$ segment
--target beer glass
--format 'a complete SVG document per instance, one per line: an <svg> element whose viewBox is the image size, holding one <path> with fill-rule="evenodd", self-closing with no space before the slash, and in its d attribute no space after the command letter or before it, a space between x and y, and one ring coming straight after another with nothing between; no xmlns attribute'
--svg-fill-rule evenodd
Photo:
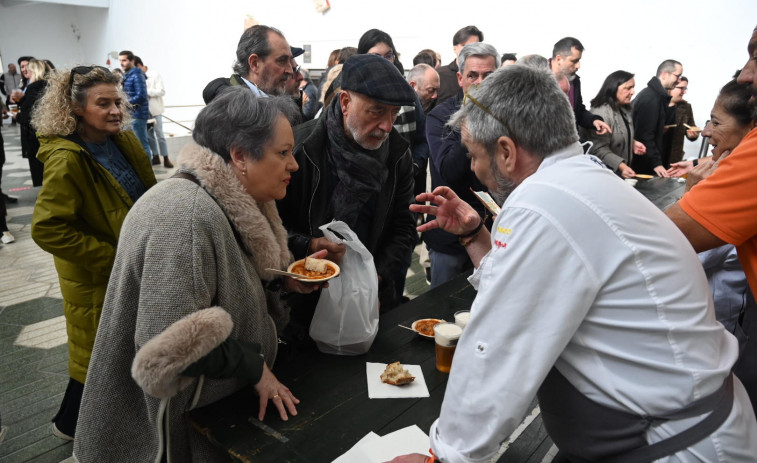
<svg viewBox="0 0 757 463"><path fill-rule="evenodd" d="M453 357L458 340L462 332L462 328L454 323L440 323L434 326L435 349L436 357L436 369L444 373L449 373L450 371Z"/></svg>

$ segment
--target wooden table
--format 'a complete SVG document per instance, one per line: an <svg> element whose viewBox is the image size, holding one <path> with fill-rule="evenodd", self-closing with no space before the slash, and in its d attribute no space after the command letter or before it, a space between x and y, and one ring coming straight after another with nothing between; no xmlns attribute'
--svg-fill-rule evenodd
<svg viewBox="0 0 757 463"><path fill-rule="evenodd" d="M655 178L644 180L639 180L635 187L640 192L663 211L680 199L684 192L685 188L685 183L676 178L669 178L655 177Z"/></svg>
<svg viewBox="0 0 757 463"><path fill-rule="evenodd" d="M426 432L438 416L448 375L435 370L434 340L421 337L396 325L409 326L414 320L422 318L443 318L451 321L455 311L469 309L475 293L463 275L435 290L425 294L381 317L378 334L368 354L360 356L338 356L312 352L304 353L286 364L277 365L274 372L282 383L286 384L301 401L297 415L286 422L281 421L269 405L264 423L269 429L257 426L257 399L252 389L247 389L216 403L189 413L190 422L212 441L228 450L231 455L241 461L270 462L330 462L345 452L370 431L382 435L415 424ZM365 362L389 363L398 360L405 364L421 365L431 398L415 399L368 399Z"/></svg>
<svg viewBox="0 0 757 463"><path fill-rule="evenodd" d="M368 354L356 357L328 355L317 352L304 353L286 364L277 364L274 371L280 381L288 386L301 401L297 415L286 422L281 421L271 404L262 426L257 420L257 397L250 387L216 403L188 413L190 423L213 442L226 449L235 460L247 462L329 462L343 454L370 431L383 435L414 424L427 433L433 421L438 417L448 376L436 370L433 340L423 338L396 325L410 326L413 321L422 318L441 318L452 321L454 312L469 309L476 293L468 283L465 274L419 297L381 317L378 334ZM368 399L365 366L366 362L390 363L398 360L405 364L420 364L431 396L421 399ZM543 426L534 400L532 415L527 417L510 443L503 447L497 463L554 462L565 461L555 449ZM678 199L683 192L684 184L674 179L656 178L638 181L636 188L662 210Z"/></svg>

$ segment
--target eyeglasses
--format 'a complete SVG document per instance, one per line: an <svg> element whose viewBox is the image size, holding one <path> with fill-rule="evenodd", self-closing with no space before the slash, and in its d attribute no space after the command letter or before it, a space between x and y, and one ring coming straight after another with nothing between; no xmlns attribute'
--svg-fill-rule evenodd
<svg viewBox="0 0 757 463"><path fill-rule="evenodd" d="M688 88L687 86L682 86L684 87L674 87L677 89L681 90L681 92L686 92Z"/></svg>
<svg viewBox="0 0 757 463"><path fill-rule="evenodd" d="M394 61L395 55L392 51L390 51L383 55L376 53L371 53L377 56L380 56L388 60L389 61Z"/></svg>
<svg viewBox="0 0 757 463"><path fill-rule="evenodd" d="M674 76L675 76L677 81L681 79L682 74L678 74L671 72L670 74Z"/></svg>
<svg viewBox="0 0 757 463"><path fill-rule="evenodd" d="M463 107L466 104L468 100L472 102L486 113L492 117L497 121L505 128L507 132L507 136L512 139L515 144L517 144L517 141L512 130L510 129L508 124L493 113L493 112L474 97L465 91L462 103ZM478 88L477 84L471 87L471 89Z"/></svg>
<svg viewBox="0 0 757 463"><path fill-rule="evenodd" d="M101 66L77 66L79 67L72 68L71 71L68 85L70 90L72 88L74 80L74 75L76 74L81 75L85 75L91 72L92 70L97 69L101 70L108 74L111 74L109 69Z"/></svg>

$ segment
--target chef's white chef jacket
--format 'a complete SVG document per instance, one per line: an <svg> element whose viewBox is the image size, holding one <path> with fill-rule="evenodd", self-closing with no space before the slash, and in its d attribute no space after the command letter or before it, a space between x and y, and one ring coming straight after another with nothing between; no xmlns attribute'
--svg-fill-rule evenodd
<svg viewBox="0 0 757 463"><path fill-rule="evenodd" d="M553 365L585 396L603 405L631 413L656 415L674 411L719 389L737 358L737 341L716 322L706 276L690 244L675 225L646 198L607 169L593 156L584 155L578 142L546 158L537 171L518 186L505 203L492 228L492 247L469 280L479 290L471 309L471 317L458 344L439 419L432 425L430 434L433 451L444 462L486 462L522 420L533 397ZM733 411L719 430L697 445L672 456L664 461L754 462L757 457L757 423L744 387L736 379ZM698 417L658 425L646 432L649 444L679 433L700 421Z"/></svg>

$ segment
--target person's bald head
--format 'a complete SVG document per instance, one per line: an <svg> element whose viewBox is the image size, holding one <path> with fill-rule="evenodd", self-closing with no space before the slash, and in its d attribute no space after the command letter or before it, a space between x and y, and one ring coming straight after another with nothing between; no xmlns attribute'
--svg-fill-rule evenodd
<svg viewBox="0 0 757 463"><path fill-rule="evenodd" d="M435 69L427 64L422 63L413 67L409 72L407 78L408 82L418 95L424 110L431 107L438 96L438 92L440 85L439 75Z"/></svg>

